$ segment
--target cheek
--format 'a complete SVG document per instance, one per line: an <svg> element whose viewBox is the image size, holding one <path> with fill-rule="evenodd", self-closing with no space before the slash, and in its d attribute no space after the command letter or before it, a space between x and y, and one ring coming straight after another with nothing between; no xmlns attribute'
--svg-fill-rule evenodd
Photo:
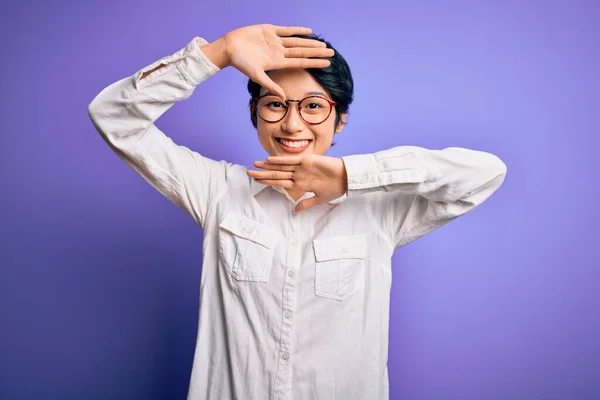
<svg viewBox="0 0 600 400"><path fill-rule="evenodd" d="M257 134L259 138L263 138L268 136L269 134L269 130L264 124L259 121L257 125Z"/></svg>
<svg viewBox="0 0 600 400"><path fill-rule="evenodd" d="M334 122L331 122L331 124L328 120L327 122L323 124L313 131L316 137L321 141L330 143L333 139L334 135Z"/></svg>
<svg viewBox="0 0 600 400"><path fill-rule="evenodd" d="M269 143L272 142L272 138L275 131L274 127L270 125L268 126L259 122L257 125L257 133L259 141L264 145Z"/></svg>
<svg viewBox="0 0 600 400"><path fill-rule="evenodd" d="M313 131L314 137L315 135L316 141L315 146L320 149L323 148L328 148L331 144L333 140L333 125L331 126L323 127L317 131Z"/></svg>

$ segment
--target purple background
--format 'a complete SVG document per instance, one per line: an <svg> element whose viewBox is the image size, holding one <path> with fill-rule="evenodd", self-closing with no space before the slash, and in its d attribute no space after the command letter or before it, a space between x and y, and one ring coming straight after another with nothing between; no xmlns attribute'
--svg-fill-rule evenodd
<svg viewBox="0 0 600 400"><path fill-rule="evenodd" d="M341 1L310 2L188 1L39 1L1 2L0 29L2 44L0 111L0 399L182 399L186 395L195 342L201 260L202 233L193 220L155 191L114 155L92 127L86 106L102 88L185 46L196 34L212 41L232 29L257 22L309 26L332 42L350 63L356 80L356 98L348 127L336 140L331 156L371 152L404 144L438 148L460 146L489 151L503 158L509 169L504 186L480 208L395 253L394 259L389 368L392 399L427 400L463 399L542 400L600 399L600 276L599 179L600 7L595 1L418 1L383 4ZM229 68L200 86L189 100L177 104L156 122L173 139L211 157L248 165L265 156L246 114L246 80L239 72Z"/></svg>

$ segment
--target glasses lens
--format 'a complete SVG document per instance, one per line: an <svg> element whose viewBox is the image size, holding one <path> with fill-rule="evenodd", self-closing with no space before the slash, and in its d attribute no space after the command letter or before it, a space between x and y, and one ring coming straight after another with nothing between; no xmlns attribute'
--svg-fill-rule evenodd
<svg viewBox="0 0 600 400"><path fill-rule="evenodd" d="M276 122L282 119L286 113L286 105L284 101L279 98L275 96L267 96L261 98L258 102L257 107L257 111L260 117L265 120L271 122Z"/></svg>
<svg viewBox="0 0 600 400"><path fill-rule="evenodd" d="M303 119L307 122L312 124L316 124L324 122L330 114L331 110L331 106L329 102L323 98L319 97L306 97L300 104L300 112ZM286 104L283 100L276 96L266 96L259 99L257 106L258 115L264 120L270 122L277 122L285 117L287 108Z"/></svg>
<svg viewBox="0 0 600 400"><path fill-rule="evenodd" d="M330 114L331 104L323 98L317 97L307 97L300 103L301 113L302 116L307 122L315 124L325 121Z"/></svg>

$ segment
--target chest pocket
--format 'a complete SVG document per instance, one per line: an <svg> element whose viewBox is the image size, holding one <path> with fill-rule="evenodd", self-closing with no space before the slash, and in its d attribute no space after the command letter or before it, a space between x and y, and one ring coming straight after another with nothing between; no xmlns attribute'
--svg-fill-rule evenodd
<svg viewBox="0 0 600 400"><path fill-rule="evenodd" d="M316 267L315 274L315 294L318 296L339 301L345 300L358 287L357 283L364 284L364 267L367 248L366 236L357 235L353 236L337 236L328 238L316 239L312 242L315 254Z"/></svg>
<svg viewBox="0 0 600 400"><path fill-rule="evenodd" d="M228 271L234 279L241 281L267 282L273 265L274 250L278 239L278 233L272 229L256 221L235 212L230 212L220 224L219 235L220 256Z"/></svg>

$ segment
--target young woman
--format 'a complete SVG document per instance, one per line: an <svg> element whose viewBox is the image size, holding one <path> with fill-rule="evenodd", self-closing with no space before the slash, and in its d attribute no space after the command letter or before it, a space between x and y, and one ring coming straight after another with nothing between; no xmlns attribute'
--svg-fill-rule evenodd
<svg viewBox="0 0 600 400"><path fill-rule="evenodd" d="M345 60L326 42L311 35L309 28L257 25L234 30L210 44L197 36L180 50L103 89L89 105L89 114L96 128L117 155L161 193L189 213L204 230L199 329L189 392L189 399L388 399L388 322L391 281L391 258L394 251L480 205L501 186L507 170L504 163L492 154L460 148L435 150L403 145L372 154L359 154L338 158L326 156L334 135L342 130L352 97L353 80ZM268 158L254 163L255 170L205 157L175 143L153 123L176 102L189 98L199 84L229 65L249 76L250 116Z"/></svg>

